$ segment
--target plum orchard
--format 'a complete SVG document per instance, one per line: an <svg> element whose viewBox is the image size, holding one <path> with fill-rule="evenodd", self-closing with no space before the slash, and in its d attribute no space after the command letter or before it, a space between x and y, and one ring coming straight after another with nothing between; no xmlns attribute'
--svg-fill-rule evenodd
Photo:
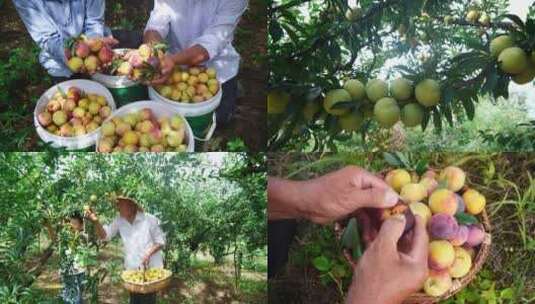
<svg viewBox="0 0 535 304"><path fill-rule="evenodd" d="M270 11L269 59L271 64L270 89L267 99L271 149L307 149L321 150L335 147L334 142L351 139L354 132L362 133L364 141L374 135L378 128L390 129L400 120L405 127L421 126L424 130L431 121L437 132L441 132L444 121L453 126L455 120L473 119L478 96L488 94L493 98L508 97L508 83L526 84L531 82L535 76L535 20L530 17L523 23L518 16L506 14L504 0L487 1L483 4L467 4L463 1L403 1L386 0L365 4L353 9L340 1L276 3ZM389 68L385 76L377 77L378 70L384 70L385 60L400 56L406 63Z"/></svg>
<svg viewBox="0 0 535 304"><path fill-rule="evenodd" d="M466 173L461 169L454 166L449 166L437 173L433 170L429 170L420 176L415 173L410 173L404 169L395 169L388 172L385 177L385 182L399 193L401 200L395 207L382 210L374 210L370 216L372 223L376 223L380 226L381 222L396 214L403 214L406 219L405 233L409 231L414 227L414 214L419 216L425 221L430 239L428 260L429 274L423 289L426 294L435 297L442 296L454 286L453 280L466 276L473 267L473 261L481 244L485 238L485 232L483 227L477 223L477 217L485 209L486 203L485 197L475 189L469 188L466 182ZM343 246L353 251L353 257L359 258L355 251L362 252L354 237L356 227L355 222L346 228L341 238ZM363 238L371 242L374 238L369 236L370 228L362 227Z"/></svg>
<svg viewBox="0 0 535 304"><path fill-rule="evenodd" d="M59 253L58 247L75 245L76 241L67 235L66 216L75 211L83 212L84 208L91 208L97 212L102 222L109 222L117 215L113 203L115 195L125 195L135 198L145 210L161 219L162 230L166 233L165 268L173 272L175 278L181 280L183 274L194 275L191 271L190 258L199 252L210 255L220 264L227 255L234 261L236 282L239 278L241 266L266 250L266 224L265 220L266 200L265 186L266 180L265 160L263 155L250 156L245 154L229 153L210 160L206 154L167 153L163 155L79 153L65 154L26 154L9 153L0 155L0 185L7 190L0 194L0 208L4 210L0 216L0 303L47 303L57 295L42 293L35 284L38 276L45 270L56 273L52 257ZM109 262L99 262L97 258L102 246L91 236L86 254L92 286L87 293L93 295L93 303L103 303L98 297L99 289L104 287L101 282L102 276L111 277L116 282L120 282L121 270ZM93 236L94 227L89 223L85 223L86 230ZM152 271L150 275L151 280L160 277L161 273ZM131 279L137 280L135 273Z"/></svg>

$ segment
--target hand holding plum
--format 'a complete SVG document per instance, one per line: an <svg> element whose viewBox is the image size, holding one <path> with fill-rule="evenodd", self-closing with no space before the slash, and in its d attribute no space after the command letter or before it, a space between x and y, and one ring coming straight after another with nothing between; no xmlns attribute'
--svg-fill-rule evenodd
<svg viewBox="0 0 535 304"><path fill-rule="evenodd" d="M161 76L157 79L154 80L150 83L153 85L160 85L166 83L173 71L175 66L175 62L171 54L165 54L161 61L160 68L161 72L160 73Z"/></svg>
<svg viewBox="0 0 535 304"><path fill-rule="evenodd" d="M96 214L92 209L88 208L84 208L84 216L90 220L90 221L95 222L99 219L98 218Z"/></svg>
<svg viewBox="0 0 535 304"><path fill-rule="evenodd" d="M419 216L415 215L415 226L410 249L405 253L398 251L398 241L403 234L405 226L405 217L401 215L396 215L384 221L377 236L364 253L354 268L353 280L348 293L347 303L356 304L371 303L394 304L400 303L411 294L421 289L427 277L427 262L429 237L426 232L424 220Z"/></svg>
<svg viewBox="0 0 535 304"><path fill-rule="evenodd" d="M302 217L317 223L324 224L345 217L360 208L366 207L377 208L386 208L394 206L398 201L399 197L383 180L359 167L350 166L309 181L282 181L271 177L268 184L268 194L269 206L268 211L270 219L275 219L297 217Z"/></svg>

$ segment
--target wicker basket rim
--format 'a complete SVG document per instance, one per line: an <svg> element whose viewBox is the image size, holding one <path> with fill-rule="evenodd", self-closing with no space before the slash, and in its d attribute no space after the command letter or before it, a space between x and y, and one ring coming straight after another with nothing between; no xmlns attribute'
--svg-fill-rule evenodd
<svg viewBox="0 0 535 304"><path fill-rule="evenodd" d="M134 286L148 286L155 285L170 278L172 276L172 272L170 270L164 269L163 269L166 273L166 275L162 278L154 281L141 283L131 282L124 280L121 274L121 280L122 278L123 282ZM127 271L123 271L123 273L125 272Z"/></svg>

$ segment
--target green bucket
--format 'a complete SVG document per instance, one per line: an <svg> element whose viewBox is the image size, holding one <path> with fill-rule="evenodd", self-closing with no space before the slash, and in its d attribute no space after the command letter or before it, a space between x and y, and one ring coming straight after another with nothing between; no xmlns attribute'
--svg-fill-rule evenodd
<svg viewBox="0 0 535 304"><path fill-rule="evenodd" d="M143 100L148 100L148 93L146 85L137 84L132 86L119 88L113 88L107 87L112 94L118 106L120 107L133 102Z"/></svg>
<svg viewBox="0 0 535 304"><path fill-rule="evenodd" d="M208 137L208 135L213 127L215 129L214 111L206 114L198 116L194 116L186 117L186 119L190 125L196 138L201 139Z"/></svg>
<svg viewBox="0 0 535 304"><path fill-rule="evenodd" d="M118 107L120 107L133 102L148 99L148 94L147 87L131 80L125 76L112 76L99 73L95 73L92 77L92 79L98 82L106 87L111 92Z"/></svg>

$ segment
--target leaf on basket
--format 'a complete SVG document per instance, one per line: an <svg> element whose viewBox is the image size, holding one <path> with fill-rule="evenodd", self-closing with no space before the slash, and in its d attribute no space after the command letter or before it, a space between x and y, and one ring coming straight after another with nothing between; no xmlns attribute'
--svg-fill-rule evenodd
<svg viewBox="0 0 535 304"><path fill-rule="evenodd" d="M358 229L357 222L356 218L352 217L349 221L342 235L341 242L343 247L352 251L352 255L353 259L359 259L362 255L362 251L359 232Z"/></svg>
<svg viewBox="0 0 535 304"><path fill-rule="evenodd" d="M455 215L455 219L456 217L458 223L464 225L466 225L478 223L478 219L474 216L466 213L458 213L456 214Z"/></svg>

